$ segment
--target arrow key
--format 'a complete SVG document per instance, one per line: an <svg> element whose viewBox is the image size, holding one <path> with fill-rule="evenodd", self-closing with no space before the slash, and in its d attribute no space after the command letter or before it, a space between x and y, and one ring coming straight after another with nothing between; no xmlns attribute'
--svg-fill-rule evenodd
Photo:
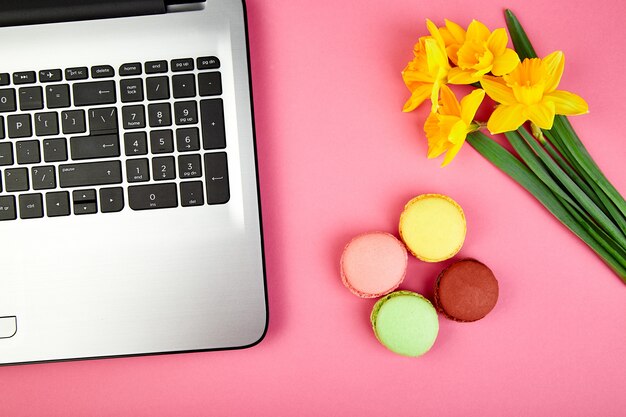
<svg viewBox="0 0 626 417"><path fill-rule="evenodd" d="M48 217L53 217L66 216L70 215L69 192L63 191L61 192L52 192L46 193L46 212Z"/></svg>
<svg viewBox="0 0 626 417"><path fill-rule="evenodd" d="M100 199L100 207L102 213L108 213L117 212L121 211L124 207L124 195L122 187L115 187L113 188L102 188L99 193Z"/></svg>

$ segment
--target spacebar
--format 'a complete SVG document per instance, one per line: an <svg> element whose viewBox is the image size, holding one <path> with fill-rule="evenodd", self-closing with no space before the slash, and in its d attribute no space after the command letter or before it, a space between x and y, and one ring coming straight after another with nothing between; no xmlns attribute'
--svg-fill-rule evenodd
<svg viewBox="0 0 626 417"><path fill-rule="evenodd" d="M95 185L118 184L122 182L121 164L120 161L107 161L105 162L100 162L76 164L67 164L59 166L59 174L60 186L64 188L69 187L75 187Z"/></svg>

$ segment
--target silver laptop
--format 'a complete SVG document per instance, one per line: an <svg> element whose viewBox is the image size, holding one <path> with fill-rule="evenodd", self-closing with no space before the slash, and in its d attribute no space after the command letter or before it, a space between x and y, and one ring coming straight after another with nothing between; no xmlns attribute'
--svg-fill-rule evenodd
<svg viewBox="0 0 626 417"><path fill-rule="evenodd" d="M0 364L252 347L263 338L267 325L267 304L249 74L245 6L241 0L208 0L201 2L175 0L115 1L95 0L21 0L0 5L0 282Z"/></svg>

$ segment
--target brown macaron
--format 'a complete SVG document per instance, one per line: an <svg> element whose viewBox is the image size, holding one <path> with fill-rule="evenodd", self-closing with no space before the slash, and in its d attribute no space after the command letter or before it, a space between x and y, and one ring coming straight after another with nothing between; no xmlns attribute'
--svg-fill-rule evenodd
<svg viewBox="0 0 626 417"><path fill-rule="evenodd" d="M435 284L435 304L438 310L450 319L461 322L472 322L483 318L493 309L497 302L499 293L498 283L492 271L485 265L475 259L464 259L454 263L441 272Z"/></svg>

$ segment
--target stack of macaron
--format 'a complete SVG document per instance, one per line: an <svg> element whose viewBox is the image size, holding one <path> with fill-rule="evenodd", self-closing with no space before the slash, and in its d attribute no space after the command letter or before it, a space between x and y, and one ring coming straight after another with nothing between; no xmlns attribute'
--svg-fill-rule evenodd
<svg viewBox="0 0 626 417"><path fill-rule="evenodd" d="M399 226L400 240L387 232L368 232L355 237L345 246L340 263L341 277L344 284L353 294L363 298L380 298L374 306L370 317L375 336L388 349L400 355L415 357L424 354L434 345L439 329L437 310L450 319L461 322L476 321L486 316L494 307L498 298L498 283L491 269L473 258L457 261L443 270L436 280L434 300L435 306L422 295L408 291L395 291L402 283L406 275L408 260L407 250L415 257L426 262L440 262L454 257L463 245L466 233L466 219L462 209L452 198L438 194L424 194L414 198L407 203L400 217Z"/></svg>

